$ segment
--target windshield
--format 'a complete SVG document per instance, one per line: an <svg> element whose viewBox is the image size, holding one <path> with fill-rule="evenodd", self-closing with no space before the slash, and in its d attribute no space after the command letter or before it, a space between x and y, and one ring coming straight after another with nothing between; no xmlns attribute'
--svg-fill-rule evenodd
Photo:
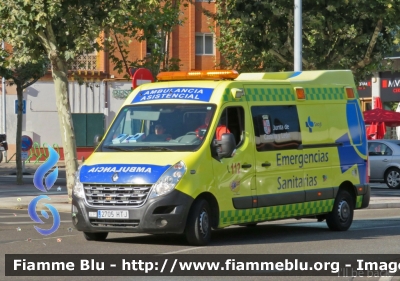
<svg viewBox="0 0 400 281"><path fill-rule="evenodd" d="M211 104L193 105L171 104L153 104L151 105L128 105L121 110L98 149L98 151L106 152L125 151L152 151L156 152L171 151L193 151L198 149L207 133L209 124L215 111L215 105Z"/></svg>

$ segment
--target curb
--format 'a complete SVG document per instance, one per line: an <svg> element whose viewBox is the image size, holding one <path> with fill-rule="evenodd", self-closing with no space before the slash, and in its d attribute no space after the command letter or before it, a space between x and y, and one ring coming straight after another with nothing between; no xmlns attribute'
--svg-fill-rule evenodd
<svg viewBox="0 0 400 281"><path fill-rule="evenodd" d="M368 207L365 209L378 209L395 208L400 208L400 202L392 202L388 203L370 203Z"/></svg>

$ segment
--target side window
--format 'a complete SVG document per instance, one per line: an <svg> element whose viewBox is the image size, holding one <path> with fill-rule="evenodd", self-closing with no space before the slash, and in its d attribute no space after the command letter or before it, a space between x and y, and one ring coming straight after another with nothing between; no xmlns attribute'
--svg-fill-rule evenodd
<svg viewBox="0 0 400 281"><path fill-rule="evenodd" d="M297 110L297 107L293 105L287 106L253 106L251 109L253 121L256 143L256 147L257 151L287 150L288 149L297 149L302 143L300 128Z"/></svg>
<svg viewBox="0 0 400 281"><path fill-rule="evenodd" d="M233 133L236 143L237 148L242 144L244 137L244 130L245 132L244 123L244 109L241 107L226 107L223 111L218 122L217 128L215 132L215 137L218 141L224 133Z"/></svg>
<svg viewBox="0 0 400 281"><path fill-rule="evenodd" d="M392 149L389 148L386 144L378 142L371 142L367 145L369 145L369 149L368 147L370 157L371 156L378 156L387 155L389 156L393 154Z"/></svg>

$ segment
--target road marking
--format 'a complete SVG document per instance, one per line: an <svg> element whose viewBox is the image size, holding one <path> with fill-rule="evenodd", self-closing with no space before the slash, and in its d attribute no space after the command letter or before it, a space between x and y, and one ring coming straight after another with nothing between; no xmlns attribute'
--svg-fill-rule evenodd
<svg viewBox="0 0 400 281"><path fill-rule="evenodd" d="M206 248L204 247L192 247L194 248L190 248L181 250L175 251L164 253L160 254L163 255L174 254L176 253L190 251L198 249Z"/></svg>
<svg viewBox="0 0 400 281"><path fill-rule="evenodd" d="M34 224L37 222L31 221L29 222L0 222L0 224L7 225L25 224ZM67 221L61 221L61 223L70 223L71 221L69 220Z"/></svg>
<svg viewBox="0 0 400 281"><path fill-rule="evenodd" d="M384 277L380 277L379 281L391 281L393 277L394 276L388 276Z"/></svg>
<svg viewBox="0 0 400 281"><path fill-rule="evenodd" d="M17 216L14 216L12 212L10 215L2 216L0 216L0 220L2 218L13 218L17 217L19 218L26 217L31 217L27 214L17 214Z"/></svg>
<svg viewBox="0 0 400 281"><path fill-rule="evenodd" d="M383 225L384 226L376 227L362 228L350 229L351 231L360 230L378 229L387 228L400 228L400 225L389 226Z"/></svg>
<svg viewBox="0 0 400 281"><path fill-rule="evenodd" d="M38 241L42 240L57 239L67 237L71 237L76 236L78 235L65 235L63 236L51 237L47 237L39 239L31 239L31 241ZM15 241L4 243L5 244L11 244L16 243L25 242L28 240L19 240Z"/></svg>

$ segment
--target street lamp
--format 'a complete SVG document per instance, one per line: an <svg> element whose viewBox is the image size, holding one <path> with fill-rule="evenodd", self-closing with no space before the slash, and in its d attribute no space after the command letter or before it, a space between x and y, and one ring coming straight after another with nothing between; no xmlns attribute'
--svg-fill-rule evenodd
<svg viewBox="0 0 400 281"><path fill-rule="evenodd" d="M294 0L294 71L302 71L302 0Z"/></svg>

